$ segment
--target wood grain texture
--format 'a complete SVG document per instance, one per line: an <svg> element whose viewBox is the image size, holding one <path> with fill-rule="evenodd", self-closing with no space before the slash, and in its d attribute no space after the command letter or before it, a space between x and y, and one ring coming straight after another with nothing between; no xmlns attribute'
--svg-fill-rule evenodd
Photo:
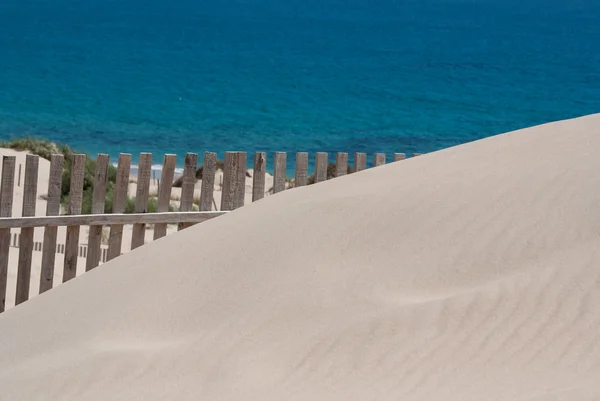
<svg viewBox="0 0 600 401"><path fill-rule="evenodd" d="M93 190L91 214L103 214L105 210L105 202L108 179L109 163L109 154L98 154L96 162L96 167ZM86 272L98 266L100 261L101 251L102 232L103 226L91 225L89 229L86 265Z"/></svg>
<svg viewBox="0 0 600 401"><path fill-rule="evenodd" d="M2 176L0 184L0 218L8 218L12 217L13 200L15 181L15 176L16 156L3 156L2 161ZM7 285L8 266L9 254L11 235L10 228L0 228L0 314L5 310Z"/></svg>
<svg viewBox="0 0 600 401"><path fill-rule="evenodd" d="M285 190L286 169L287 159L287 154L284 152L276 152L274 156L274 177L273 192L274 194Z"/></svg>
<svg viewBox="0 0 600 401"><path fill-rule="evenodd" d="M236 209L244 206L245 200L245 188L247 168L247 152L236 152L236 168L235 181L234 204L234 209Z"/></svg>
<svg viewBox="0 0 600 401"><path fill-rule="evenodd" d="M366 169L366 165L367 157L366 153L355 153L354 161L355 165L355 170L356 172L361 171Z"/></svg>
<svg viewBox="0 0 600 401"><path fill-rule="evenodd" d="M200 201L199 210L202 211L211 211L213 208L213 195L214 191L217 157L216 153L212 152L205 152L204 156L203 171L203 176L202 180Z"/></svg>
<svg viewBox="0 0 600 401"><path fill-rule="evenodd" d="M406 155L403 153L395 153L394 156L394 162L404 160L406 159Z"/></svg>
<svg viewBox="0 0 600 401"><path fill-rule="evenodd" d="M348 166L348 154L346 153L337 153L336 158L336 177L340 177L345 175L347 174Z"/></svg>
<svg viewBox="0 0 600 401"><path fill-rule="evenodd" d="M308 182L308 152L298 152L296 155L296 163L295 180L295 184L294 182L295 187L299 187L306 186Z"/></svg>
<svg viewBox="0 0 600 401"><path fill-rule="evenodd" d="M182 212L188 212L193 210L193 200L196 181L196 174L198 158L198 155L194 153L187 153L184 160L184 169L182 179L182 187L179 211ZM186 228L188 226L184 223L178 223L178 231Z"/></svg>
<svg viewBox="0 0 600 401"><path fill-rule="evenodd" d="M384 165L386 162L386 155L383 153L376 153L374 156L374 167L376 167Z"/></svg>
<svg viewBox="0 0 600 401"><path fill-rule="evenodd" d="M152 167L152 153L141 153L140 156L136 190L135 207L135 213L147 213L149 194L149 189ZM144 244L145 240L146 224L142 223L138 223L133 225L131 248L133 250Z"/></svg>
<svg viewBox="0 0 600 401"><path fill-rule="evenodd" d="M57 227L45 227L44 232L41 271L40 275L39 292L41 294L49 290L53 287L53 282L55 265L57 236ZM46 216L59 216L60 210L62 177L64 164L64 155L55 154L51 156L51 160L47 198Z"/></svg>
<svg viewBox="0 0 600 401"><path fill-rule="evenodd" d="M176 155L172 154L168 154L164 156L163 167L161 174L161 176L158 197L158 203L157 212L168 212L169 210L170 201L176 163ZM167 225L164 223L157 223L154 228L154 241L165 236L167 231Z"/></svg>
<svg viewBox="0 0 600 401"><path fill-rule="evenodd" d="M225 214L224 212L214 211L207 211L203 212L180 212L146 213L82 215L38 216L28 217L18 217L0 218L0 229L23 227L23 228L68 226L97 225L128 224L141 223L146 224L186 222L191 223L197 223Z"/></svg>
<svg viewBox="0 0 600 401"><path fill-rule="evenodd" d="M34 228L22 228L20 238L15 303L17 305L28 300L29 296L31 273L31 268L34 245ZM39 156L28 154L26 160L23 193L23 200L22 217L28 217L35 216L36 210Z"/></svg>
<svg viewBox="0 0 600 401"><path fill-rule="evenodd" d="M266 165L267 156L265 152L256 152L254 155L253 187L252 201L254 202L264 198L265 194Z"/></svg>
<svg viewBox="0 0 600 401"><path fill-rule="evenodd" d="M69 202L67 213L73 215L81 215L86 155L83 154L73 155L70 183ZM77 272L80 225L72 225L67 227L65 246L63 276L63 283L68 281L75 277Z"/></svg>
<svg viewBox="0 0 600 401"><path fill-rule="evenodd" d="M131 165L131 154L120 154L117 167L117 176L114 191L113 208L112 213L121 214L125 212L128 194L128 188ZM123 225L115 224L110 226L110 231L108 245L107 260L111 260L121 255L123 231Z"/></svg>
<svg viewBox="0 0 600 401"><path fill-rule="evenodd" d="M229 211L234 209L235 186L236 164L236 152L225 152L224 167L223 183L221 203L221 210Z"/></svg>
<svg viewBox="0 0 600 401"><path fill-rule="evenodd" d="M316 156L315 173L315 178L314 183L322 182L327 180L328 155L329 153L323 152L317 152Z"/></svg>

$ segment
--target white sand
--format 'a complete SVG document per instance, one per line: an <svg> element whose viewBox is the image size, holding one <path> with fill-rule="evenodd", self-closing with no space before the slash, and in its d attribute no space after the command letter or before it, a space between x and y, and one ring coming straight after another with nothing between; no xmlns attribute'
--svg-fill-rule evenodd
<svg viewBox="0 0 600 401"><path fill-rule="evenodd" d="M22 216L23 188L27 152L17 151L0 147L0 161L3 156L16 156L15 179L15 185L13 197L13 217ZM49 180L50 161L39 157L36 216L45 216L47 203L44 196L47 192ZM6 304L6 309L14 307L19 254L19 248L11 247L9 251L9 262ZM30 299L38 295L39 289L42 255L41 251L35 250L32 255L32 264L30 294ZM215 184L213 196L213 210L219 210L221 203L223 171L218 169L215 175ZM64 254L57 254L55 263L54 280L54 288L62 283L64 260ZM133 225L125 225L123 232L122 253L128 253L131 249L131 242L133 231ZM181 188L172 188L171 205L174 210L178 210L181 196ZM247 176L245 203L252 203L252 178ZM86 246L88 242L89 227L81 227L79 245ZM66 244L66 227L58 227L57 244ZM266 196L270 195L270 190L273 185L273 176L266 173L265 182ZM127 196L134 197L136 193L136 177L132 175ZM85 257L78 258L77 275L84 274L86 261ZM150 187L150 196L156 198L159 190L157 181L152 179ZM43 242L44 228L35 228L34 233L34 241ZM153 225L147 225L145 243L153 242ZM194 197L200 199L202 182L198 180L195 187ZM173 224L167 226L167 235L177 232L177 225ZM18 176L19 164L21 168L21 175L20 186ZM106 240L108 239L109 228L105 226ZM13 229L12 234L18 234L21 230ZM107 241L103 241L102 248L107 248ZM252 175L254 170L250 169L247 171ZM0 162L0 175L2 170L2 166ZM62 209L61 214L66 213Z"/></svg>
<svg viewBox="0 0 600 401"><path fill-rule="evenodd" d="M306 400L432 400L449 401L518 400L600 400L600 157L600 114L507 134L363 172L269 198L137 250L0 315L0 400L250 400L261 401Z"/></svg>

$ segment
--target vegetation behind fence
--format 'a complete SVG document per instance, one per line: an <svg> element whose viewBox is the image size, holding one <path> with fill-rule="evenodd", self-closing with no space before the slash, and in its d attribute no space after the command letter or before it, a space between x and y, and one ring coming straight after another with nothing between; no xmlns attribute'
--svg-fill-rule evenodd
<svg viewBox="0 0 600 401"><path fill-rule="evenodd" d="M18 242L19 252L15 301L17 305L28 300L31 286L32 252L42 250L39 294L54 287L53 277L57 253L63 257L63 283L70 280L77 275L78 257L86 257L85 272L94 269L101 261L113 259L121 254L124 224L133 224L131 250L143 245L147 224L154 224L154 241L166 235L168 223L177 223L179 230L244 206L248 160L246 152L226 152L224 161L219 163L215 153L205 152L203 165L198 169L198 154L192 153L185 154L183 175L175 180L176 155L165 155L156 200L152 201L149 192L152 169L152 153L140 153L135 197L128 196L131 166L131 154L120 154L116 168L110 164L109 155L99 154L94 162L83 154L74 154L63 149L63 153L41 154L50 160L48 187L45 196L47 202L46 216L36 216L36 209L39 155L27 154L23 183L23 211L21 217L12 217L13 197L16 181L21 182L21 171L16 172L16 157L4 156L2 162L2 177L0 189L0 313L5 309L11 229L20 229ZM338 153L333 164L328 159L328 153L318 152L315 156L315 171L311 175L308 170L309 153L301 152L296 154L295 175L291 180L286 175L287 153L277 151L273 157L273 188L265 188L267 157L266 152L256 152L253 159L252 188L252 201L258 201L268 193L276 194L289 188L305 186L366 169L367 154L358 152L354 156L354 166L348 166L348 153ZM219 211L213 211L216 168L223 169L222 193ZM181 188L180 206L176 213L170 209L171 192L174 184ZM88 244L83 251L79 243L80 226L89 226ZM194 192L198 178L202 179L197 211L193 210ZM56 243L58 226L67 226L64 245ZM102 229L106 226L110 227L107 249L101 247ZM43 243L32 240L35 227L44 227ZM374 154L374 167L386 164L386 154ZM405 160L404 154L396 153L393 161ZM13 247L17 243L13 236ZM61 205L65 213L61 215Z"/></svg>

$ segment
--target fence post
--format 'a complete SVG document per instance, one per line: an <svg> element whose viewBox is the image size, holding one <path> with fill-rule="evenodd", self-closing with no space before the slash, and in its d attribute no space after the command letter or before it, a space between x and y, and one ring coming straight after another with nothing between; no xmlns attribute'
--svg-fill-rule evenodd
<svg viewBox="0 0 600 401"><path fill-rule="evenodd" d="M355 172L358 172L366 169L366 153L355 153L354 164L355 162Z"/></svg>
<svg viewBox="0 0 600 401"><path fill-rule="evenodd" d="M39 288L40 295L53 287L53 283L55 264L57 236L57 227L45 227L44 232L42 260ZM47 196L48 196L47 202L46 215L51 216L59 215L60 211L62 177L64 162L64 156L59 154L52 154L51 160L49 180Z"/></svg>
<svg viewBox="0 0 600 401"><path fill-rule="evenodd" d="M198 155L194 153L187 153L184 160L184 168L183 175L181 179L182 185L180 204L179 212L188 212L193 210L193 202L196 180L196 175ZM186 223L178 223L178 231L187 227Z"/></svg>
<svg viewBox="0 0 600 401"><path fill-rule="evenodd" d="M140 157L137 181L135 204L135 213L147 213L149 194L150 178L152 171L152 153L141 153ZM140 223L142 224L134 224L133 229L131 247L132 251L145 243L145 236L146 224Z"/></svg>
<svg viewBox="0 0 600 401"><path fill-rule="evenodd" d="M91 214L104 214L106 193L108 180L109 158L109 154L98 154L96 164L96 171L93 185L92 206ZM103 225L94 225L89 227L89 231L86 260L86 272L98 266L100 261L100 253Z"/></svg>
<svg viewBox="0 0 600 401"><path fill-rule="evenodd" d="M34 228L21 228L21 235L19 253L16 292L15 304L17 305L28 300L29 296L31 272L32 256L34 244ZM28 154L26 158L25 175L23 187L24 191L22 214L23 217L35 216L36 209L39 156Z"/></svg>
<svg viewBox="0 0 600 401"><path fill-rule="evenodd" d="M376 153L374 157L374 167L376 167L384 165L386 162L386 157L385 153Z"/></svg>
<svg viewBox="0 0 600 401"><path fill-rule="evenodd" d="M395 153L394 156L394 162L399 161L406 159L406 155L403 153Z"/></svg>
<svg viewBox="0 0 600 401"><path fill-rule="evenodd" d="M168 212L169 210L170 200L176 162L176 155L172 154L164 156L163 168L159 185L158 204L158 212ZM167 227L167 223L157 223L154 227L154 240L164 237L166 235Z"/></svg>
<svg viewBox="0 0 600 401"><path fill-rule="evenodd" d="M235 186L234 199L234 209L244 206L245 200L245 188L247 168L247 152L236 152L236 167L237 165L236 174Z"/></svg>
<svg viewBox="0 0 600 401"><path fill-rule="evenodd" d="M72 164L72 169L71 173L68 214L73 215L81 214L84 179L84 175L86 159L86 155L83 154L73 155ZM67 226L64 258L63 283L75 277L77 272L78 254L80 226Z"/></svg>
<svg viewBox="0 0 600 401"><path fill-rule="evenodd" d="M336 158L336 177L340 177L345 175L347 174L348 166L348 154L346 153L337 153Z"/></svg>
<svg viewBox="0 0 600 401"><path fill-rule="evenodd" d="M316 156L315 175L314 183L321 182L327 180L328 157L328 153L324 152L317 152Z"/></svg>
<svg viewBox="0 0 600 401"><path fill-rule="evenodd" d="M2 176L0 186L0 217L11 217L12 215L16 157L14 156L3 156L2 161ZM0 229L0 314L4 311L5 307L7 284L8 264L10 248L10 241L11 237L10 228Z"/></svg>
<svg viewBox="0 0 600 401"><path fill-rule="evenodd" d="M306 186L308 181L308 152L298 152L296 155L296 162L295 181L294 186L297 187Z"/></svg>
<svg viewBox="0 0 600 401"><path fill-rule="evenodd" d="M205 152L202 173L202 180L200 201L199 208L200 211L211 211L212 209L215 180L217 156L215 152Z"/></svg>
<svg viewBox="0 0 600 401"><path fill-rule="evenodd" d="M276 152L274 156L274 175L273 194L284 191L285 189L286 168L287 158L287 154L284 152Z"/></svg>
<svg viewBox="0 0 600 401"><path fill-rule="evenodd" d="M117 174L114 192L113 206L112 213L121 214L125 212L127 203L129 179L131 167L131 154L120 154L119 157L117 169ZM111 260L121 255L122 242L123 226L122 224L110 225L110 231L108 245L107 259Z"/></svg>
<svg viewBox="0 0 600 401"><path fill-rule="evenodd" d="M266 152L256 152L254 156L253 186L253 192L252 201L254 202L264 198L265 192L266 163Z"/></svg>

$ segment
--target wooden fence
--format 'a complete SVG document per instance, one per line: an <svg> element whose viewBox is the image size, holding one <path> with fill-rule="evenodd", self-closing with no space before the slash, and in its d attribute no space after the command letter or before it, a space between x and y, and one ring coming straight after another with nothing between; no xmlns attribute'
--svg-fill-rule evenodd
<svg viewBox="0 0 600 401"><path fill-rule="evenodd" d="M247 162L247 152L225 152L220 211L212 211L213 195L217 165L216 153L207 152L204 156L199 211L192 211L198 159L198 154L189 153L185 156L179 212L169 212L176 161L176 155L165 155L158 192L157 213L148 213L150 180L152 171L152 153L141 153L139 161L134 214L125 214L131 166L131 154L120 154L118 161L112 214L104 214L109 168L109 154L97 155L92 198L91 215L81 215L86 155L80 154L73 156L70 180L69 200L65 214L60 215L61 193L64 159L63 155L51 155L47 194L46 216L36 216L36 207L39 157L34 155L26 155L23 189L22 217L12 217L16 156L3 156L0 191L0 314L5 308L11 229L21 229L18 238L12 235L12 245L19 247L15 305L28 300L31 282L32 256L35 249L42 252L39 294L52 289L56 255L64 255L63 283L76 277L78 257L86 257L85 272L93 269L103 262L121 255L124 225L133 224L131 250L144 245L146 225L154 224L154 240L165 237L168 223L177 223L179 230L218 216L243 206L245 201ZM256 152L254 157L252 202L264 198L267 158L266 152ZM275 152L273 163L273 195L286 189L287 153ZM309 153L301 152L296 154L296 166L293 187L307 186L309 180L308 167ZM328 153L318 152L315 157L314 184L327 180ZM337 153L335 177L344 176L348 170L348 153ZM354 170L359 171L366 169L367 154L356 152ZM79 243L81 226L89 226L88 244L83 248ZM107 249L101 246L102 229L105 225L110 227ZM57 244L58 226L66 226L65 244ZM44 227L43 243L33 241L35 227ZM386 164L386 154L374 154L374 167ZM396 153L393 161L405 160L404 154Z"/></svg>

